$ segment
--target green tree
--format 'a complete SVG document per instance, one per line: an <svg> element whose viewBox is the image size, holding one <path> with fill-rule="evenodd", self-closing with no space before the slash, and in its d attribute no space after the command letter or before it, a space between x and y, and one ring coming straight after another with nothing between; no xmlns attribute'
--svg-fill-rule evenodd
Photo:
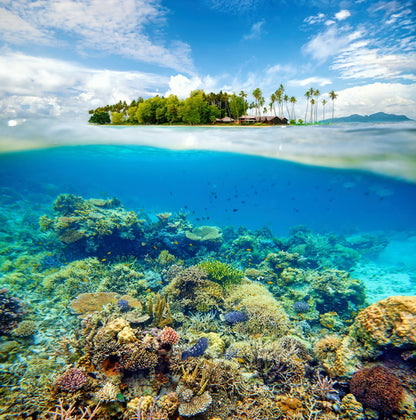
<svg viewBox="0 0 416 420"><path fill-rule="evenodd" d="M111 119L113 124L121 124L124 122L125 114L122 112L117 112L113 111L112 113L111 111Z"/></svg>
<svg viewBox="0 0 416 420"><path fill-rule="evenodd" d="M290 99L291 105L292 103L292 108L291 119L296 120L295 111L294 107L297 101L295 97L293 96L291 96Z"/></svg>
<svg viewBox="0 0 416 420"><path fill-rule="evenodd" d="M318 106L319 102L318 102L320 94L320 93L319 89L316 89L313 94L315 98L315 122L317 122L318 118Z"/></svg>
<svg viewBox="0 0 416 420"><path fill-rule="evenodd" d="M285 104L288 115L288 118L290 118L290 112L288 106L289 99L288 95L284 95L283 100ZM284 113L282 116L284 117Z"/></svg>
<svg viewBox="0 0 416 420"><path fill-rule="evenodd" d="M328 102L324 99L322 100L323 116L323 122L325 119L325 107L327 103Z"/></svg>
<svg viewBox="0 0 416 420"><path fill-rule="evenodd" d="M177 96L175 95L169 95L169 96L166 100L166 118L169 123L175 123L180 122L181 119L179 115L180 102Z"/></svg>
<svg viewBox="0 0 416 420"><path fill-rule="evenodd" d="M338 96L339 95L335 93L333 89L331 92L329 92L330 99L332 100L332 123L334 120L334 104L335 100Z"/></svg>
<svg viewBox="0 0 416 420"><path fill-rule="evenodd" d="M261 102L263 101L264 104L264 99L262 95L262 90L261 92L260 88L256 88L252 93L252 94L256 101L255 105L257 110L258 115L261 116L261 106L262 106Z"/></svg>
<svg viewBox="0 0 416 420"><path fill-rule="evenodd" d="M102 111L97 111L99 112L94 112L92 116L90 118L88 122L91 123L96 124L100 124L100 125L104 124L108 124L111 122L110 117L108 112Z"/></svg>

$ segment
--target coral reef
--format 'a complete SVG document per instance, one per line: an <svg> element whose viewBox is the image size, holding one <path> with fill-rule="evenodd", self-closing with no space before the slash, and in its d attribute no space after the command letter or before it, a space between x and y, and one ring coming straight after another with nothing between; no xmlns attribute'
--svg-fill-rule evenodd
<svg viewBox="0 0 416 420"><path fill-rule="evenodd" d="M47 210L50 197L39 207L12 206L7 214L0 211L0 220L5 220L0 261L2 288L0 292L0 363L0 416L6 418L77 418L158 420L230 420L271 419L368 420L378 418L408 420L415 418L416 376L414 369L416 342L415 332L416 304L414 297L395 296L366 307L363 283L348 273L357 261L379 253L387 243L381 236L316 234L303 227L293 229L287 237L275 237L267 227L253 232L246 228L195 226L184 212L149 214L125 210L117 199L87 199L71 194L61 194L53 204L54 215ZM26 316L25 305L13 295L24 296L30 311Z"/></svg>
<svg viewBox="0 0 416 420"><path fill-rule="evenodd" d="M356 398L360 402L365 406L376 410L382 414L389 415L400 410L400 403L403 397L404 390L399 379L387 368L382 365L377 365L370 367L365 367L356 372L352 377L350 383L351 392Z"/></svg>
<svg viewBox="0 0 416 420"><path fill-rule="evenodd" d="M60 194L53 204L53 209L58 215L54 217L44 216L40 217L40 226L43 231L52 230L64 244L75 245L79 249L87 253L95 253L101 250L105 251L110 248L115 249L114 245L119 245L121 249L133 246L133 241L138 239L143 235L142 222L134 212L127 211L121 206L121 202L115 198L107 200L93 199L86 200L81 197L71 194Z"/></svg>
<svg viewBox="0 0 416 420"><path fill-rule="evenodd" d="M0 334L9 334L18 324L22 319L25 314L24 304L18 297L11 296L9 290L3 287L0 291Z"/></svg>
<svg viewBox="0 0 416 420"><path fill-rule="evenodd" d="M77 391L85 385L87 381L87 378L84 372L79 369L75 368L70 368L61 376L56 379L54 385L60 389L67 392L73 392Z"/></svg>
<svg viewBox="0 0 416 420"><path fill-rule="evenodd" d="M363 343L369 348L392 347L416 347L416 296L392 296L367 307L357 315L353 325L353 334Z"/></svg>

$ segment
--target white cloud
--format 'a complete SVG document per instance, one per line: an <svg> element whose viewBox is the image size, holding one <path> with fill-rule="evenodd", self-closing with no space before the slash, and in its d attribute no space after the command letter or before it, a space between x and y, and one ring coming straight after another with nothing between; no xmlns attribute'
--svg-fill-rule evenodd
<svg viewBox="0 0 416 420"><path fill-rule="evenodd" d="M314 24L321 23L325 18L326 20L326 15L323 13L319 13L316 15L310 16L304 19L304 22L308 24Z"/></svg>
<svg viewBox="0 0 416 420"><path fill-rule="evenodd" d="M169 84L169 88L165 95L166 96L173 94L177 96L182 99L188 97L191 92L195 90L202 89L206 92L216 91L220 90L218 86L218 80L208 75L202 78L195 76L191 78L180 74L170 77ZM221 89L225 90L226 89L222 88Z"/></svg>
<svg viewBox="0 0 416 420"><path fill-rule="evenodd" d="M190 55L190 45L180 42L171 42L167 45L160 40L160 33L158 33L158 41L152 41L150 33L153 28L160 30L165 23L165 10L160 4L160 0L42 0L31 2L24 0L3 0L4 7L0 16L0 29L3 39L10 43L22 43L31 44L55 42L56 46L63 43L67 46L74 42L77 48L85 51L92 49L135 59L188 73L193 71L193 65Z"/></svg>
<svg viewBox="0 0 416 420"><path fill-rule="evenodd" d="M339 21L345 20L346 19L351 16L351 14L348 10L344 9L335 14L335 18Z"/></svg>
<svg viewBox="0 0 416 420"><path fill-rule="evenodd" d="M343 28L339 28L335 25L331 25L324 31L319 33L306 44L302 48L304 53L312 56L312 58L318 61L324 62L330 57L336 55L350 45L352 41L359 39L362 35L361 31L358 30L354 31L349 31Z"/></svg>
<svg viewBox="0 0 416 420"><path fill-rule="evenodd" d="M147 73L100 70L85 67L77 64L55 59L29 56L19 53L4 52L0 56L0 109L0 115L10 118L32 116L86 116L89 109L123 100L130 101L140 96L154 96L158 87L168 87L168 78L154 74Z"/></svg>
<svg viewBox="0 0 416 420"><path fill-rule="evenodd" d="M341 78L348 79L386 79L399 78L416 81L416 75L413 73L416 68L416 54L397 54L384 52L378 48L372 48L368 47L367 43L353 43L350 47L344 50L335 60L331 68L340 71Z"/></svg>
<svg viewBox="0 0 416 420"><path fill-rule="evenodd" d="M401 115L403 114L413 119L416 119L416 83L411 84L391 83L376 83L349 88L335 92L339 95L335 102L335 112L336 116L347 116L355 113L365 115L380 112L392 113Z"/></svg>
<svg viewBox="0 0 416 420"><path fill-rule="evenodd" d="M317 85L322 87L325 86L332 84L331 80L327 78L315 77L308 77L310 78L300 79L299 80L293 79L294 80L289 80L288 84L289 86L298 87L302 87L314 85Z"/></svg>
<svg viewBox="0 0 416 420"><path fill-rule="evenodd" d="M260 39L263 32L263 26L265 22L263 20L258 22L257 22L252 25L249 33L243 36L244 41L245 40L249 40Z"/></svg>

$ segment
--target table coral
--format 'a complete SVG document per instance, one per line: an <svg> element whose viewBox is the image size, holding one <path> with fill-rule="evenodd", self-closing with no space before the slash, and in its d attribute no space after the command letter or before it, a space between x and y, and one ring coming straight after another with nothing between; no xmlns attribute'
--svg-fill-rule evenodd
<svg viewBox="0 0 416 420"><path fill-rule="evenodd" d="M354 322L353 327L353 333L361 341L371 348L382 347L391 347L412 346L416 346L416 296L393 296L371 305L359 313Z"/></svg>
<svg viewBox="0 0 416 420"><path fill-rule="evenodd" d="M142 304L136 299L130 296L123 295L113 292L98 292L94 293L83 293L79 295L71 301L69 306L72 311L80 317L84 317L92 313L97 311L101 311L105 305L112 304L116 304L121 299L127 301L130 307L139 311L143 310L142 309Z"/></svg>

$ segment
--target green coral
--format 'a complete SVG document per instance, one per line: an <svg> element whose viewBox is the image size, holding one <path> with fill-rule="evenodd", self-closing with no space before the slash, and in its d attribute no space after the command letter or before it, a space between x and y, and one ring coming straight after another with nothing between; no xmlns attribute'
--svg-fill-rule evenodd
<svg viewBox="0 0 416 420"><path fill-rule="evenodd" d="M239 284L244 277L244 272L226 263L221 262L217 260L212 261L205 261L201 262L198 266L204 270L208 274L208 278L213 281L225 287L226 287L232 284Z"/></svg>
<svg viewBox="0 0 416 420"><path fill-rule="evenodd" d="M113 244L114 240L136 240L142 233L141 222L138 218L136 213L132 211L128 211L123 208L119 200L114 198L109 200L93 199L86 200L81 197L71 194L62 194L58 196L53 205L53 209L58 214L53 218L46 216L42 216L39 221L40 225L42 231L52 231L56 233L61 242L65 244L75 244L81 248L85 248L87 252L94 252L100 247L105 249L110 243Z"/></svg>
<svg viewBox="0 0 416 420"><path fill-rule="evenodd" d="M47 293L56 295L65 300L69 300L81 293L87 293L95 291L105 273L105 266L95 258L86 258L86 259L74 261L63 267L56 272L45 276L43 282L43 286Z"/></svg>

